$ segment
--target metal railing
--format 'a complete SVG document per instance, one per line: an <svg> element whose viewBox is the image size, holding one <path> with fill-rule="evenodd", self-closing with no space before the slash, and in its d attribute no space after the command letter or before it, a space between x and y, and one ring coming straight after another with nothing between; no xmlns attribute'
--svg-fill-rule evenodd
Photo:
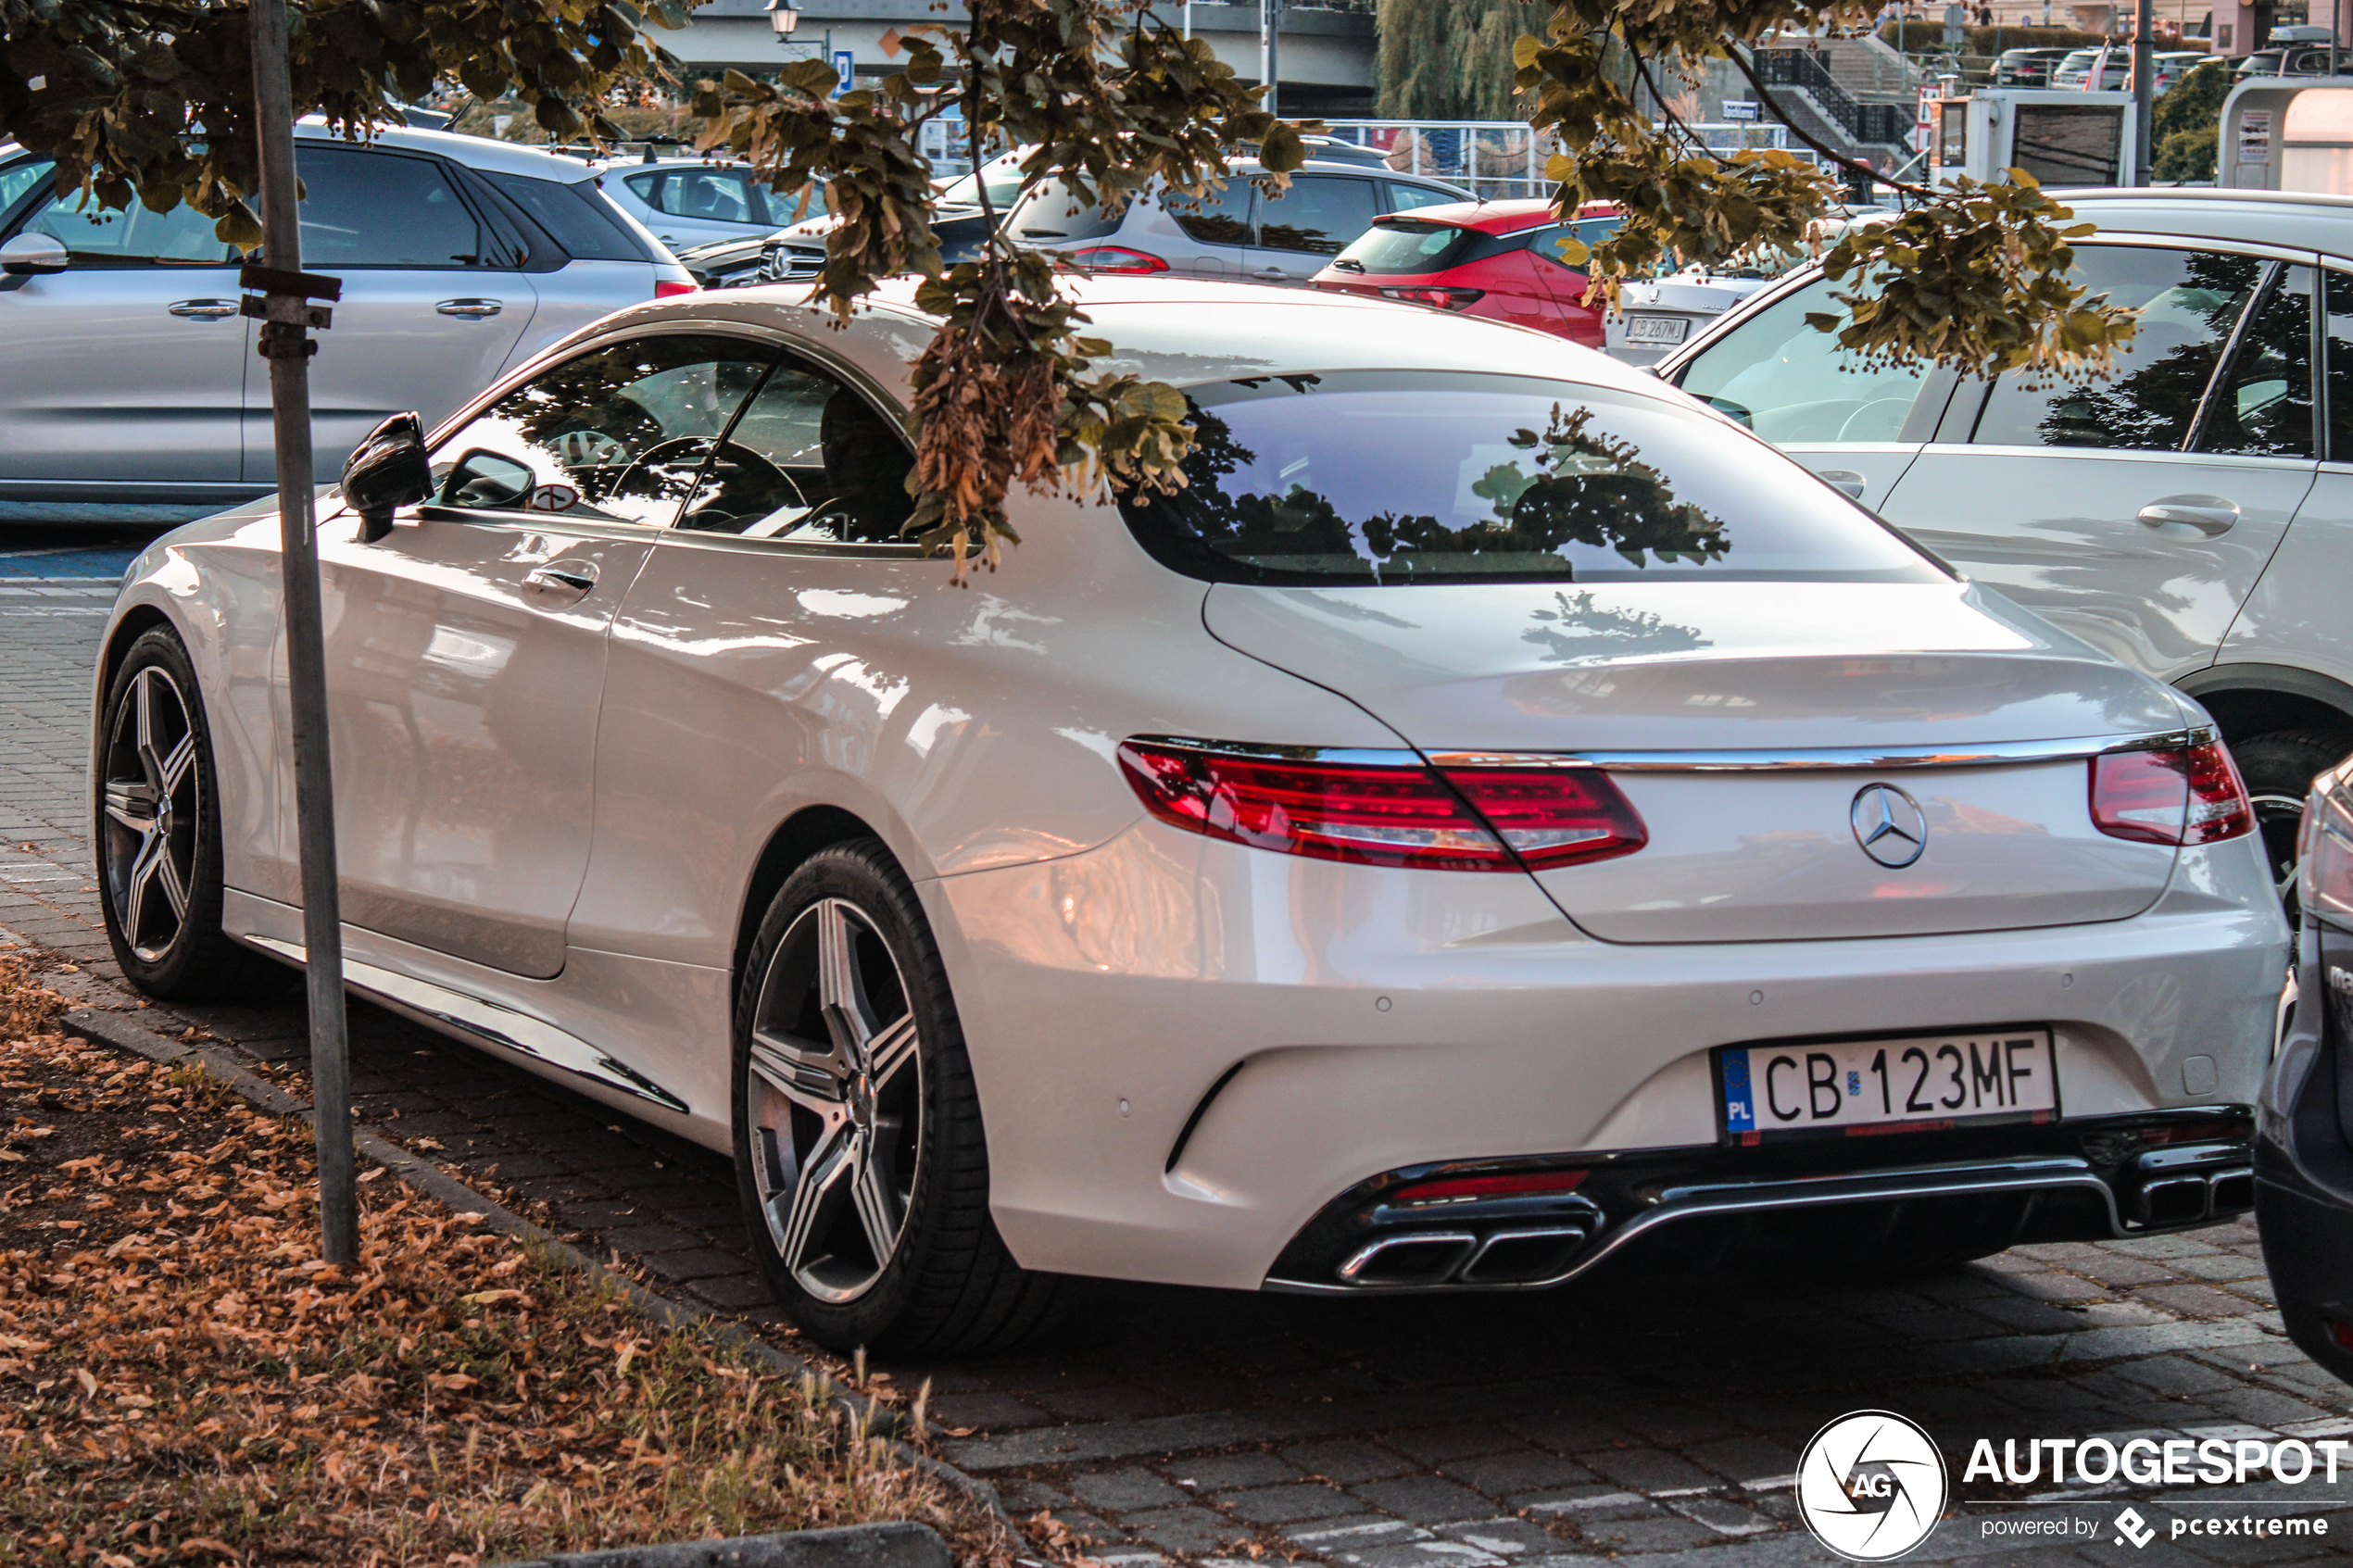
<svg viewBox="0 0 2353 1568"><path fill-rule="evenodd" d="M1768 86L1784 86L1805 90L1815 107L1856 143L1883 145L1902 144L1912 124L1913 109L1907 105L1860 103L1840 83L1815 52L1799 49L1757 49L1750 56L1759 80Z"/></svg>

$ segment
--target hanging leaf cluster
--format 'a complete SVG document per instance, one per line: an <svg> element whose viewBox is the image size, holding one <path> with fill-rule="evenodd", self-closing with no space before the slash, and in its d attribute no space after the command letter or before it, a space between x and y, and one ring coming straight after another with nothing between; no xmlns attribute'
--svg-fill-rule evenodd
<svg viewBox="0 0 2353 1568"><path fill-rule="evenodd" d="M1797 0L1556 0L1543 37L1523 36L1516 46L1516 80L1536 131L1555 132L1565 149L1547 165L1563 217L1593 201L1617 205L1626 221L1585 257L1597 292L1615 299L1619 284L1668 262L1720 268L1754 257L1818 248L1817 221L1841 199L1826 169L1779 150L1711 153L1666 105L1686 73L1710 58L1730 59L1768 106L1774 94L1755 74L1745 49L1772 30L1856 27L1868 20L1869 4L1806 4ZM1869 363L1932 363L1983 376L2014 370L2078 380L2106 371L2133 332L2133 316L2069 279L2072 240L2090 231L2020 169L1997 183L1965 182L1936 190L1900 186L1909 207L1895 222L1848 225L1824 260L1830 277L1851 287L1834 297L1847 310L1807 318ZM1827 167L1872 173L1818 144ZM1639 107L1635 83L1661 107L1657 120Z"/></svg>
<svg viewBox="0 0 2353 1568"><path fill-rule="evenodd" d="M1025 148L1023 184L1071 207L1116 213L1149 189L1180 201L1221 187L1231 151L1252 144L1274 190L1305 156L1297 128L1273 117L1202 39L1187 39L1144 0L973 0L967 25L912 36L908 65L875 86L828 98L834 73L816 61L788 69L774 87L732 72L697 96L708 147L724 145L761 168L787 202L820 180L839 221L812 295L843 318L887 275L921 274L916 304L942 320L914 374L916 528L922 543L952 555L960 582L972 558L994 568L1014 533L1004 508L1010 489L1173 488L1192 439L1182 395L1165 384L1092 370L1110 345L1080 335L1087 320L1066 296L1051 259L993 236L978 259L945 268L932 221L931 168L916 149L923 124L954 106L975 166L1001 146Z"/></svg>
<svg viewBox="0 0 2353 1568"><path fill-rule="evenodd" d="M260 244L260 225L248 197L258 189L247 6L240 0L0 0L0 134L55 160L57 191L87 190L94 205L125 209L134 199L158 213L187 204L214 220L220 239L248 248ZM662 54L646 39L646 26L682 27L691 0L298 0L288 6L290 69L297 111L321 114L350 134L401 121L398 105L423 98L437 82L455 79L479 98L520 97L541 127L559 139L622 134L598 109L617 80L657 70Z"/></svg>

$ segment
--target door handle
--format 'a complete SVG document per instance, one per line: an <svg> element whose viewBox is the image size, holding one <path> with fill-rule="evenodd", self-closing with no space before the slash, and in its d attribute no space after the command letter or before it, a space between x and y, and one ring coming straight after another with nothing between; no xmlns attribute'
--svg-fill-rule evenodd
<svg viewBox="0 0 2353 1568"><path fill-rule="evenodd" d="M598 583L598 572L592 562L566 561L535 568L522 579L525 587L548 594L565 596L568 601L576 601L590 593Z"/></svg>
<svg viewBox="0 0 2353 1568"><path fill-rule="evenodd" d="M500 314L503 302L496 299L469 297L448 299L437 303L434 307L438 313L447 316L467 319L484 319Z"/></svg>
<svg viewBox="0 0 2353 1568"><path fill-rule="evenodd" d="M1291 274L1280 268L1267 268L1252 271L1250 276L1260 281L1277 282L1289 282Z"/></svg>
<svg viewBox="0 0 2353 1568"><path fill-rule="evenodd" d="M195 298L172 303L167 307L169 313L184 319L204 320L218 320L237 315L239 311L238 301L211 298Z"/></svg>
<svg viewBox="0 0 2353 1568"><path fill-rule="evenodd" d="M2140 508L2136 521L2154 529L2175 523L2192 526L2211 538L2229 531L2240 518L2240 508L2227 498L2206 495L2186 495L2162 498Z"/></svg>
<svg viewBox="0 0 2353 1568"><path fill-rule="evenodd" d="M1839 469L1826 469L1816 471L1817 476L1851 498L1860 499L1867 486L1866 477L1853 470Z"/></svg>

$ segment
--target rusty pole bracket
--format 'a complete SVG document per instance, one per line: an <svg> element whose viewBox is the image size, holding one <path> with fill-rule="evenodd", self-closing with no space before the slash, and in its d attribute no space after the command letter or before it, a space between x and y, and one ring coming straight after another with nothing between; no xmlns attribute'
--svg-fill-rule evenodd
<svg viewBox="0 0 2353 1568"><path fill-rule="evenodd" d="M306 335L308 330L328 331L332 324L332 310L307 303L311 299L337 300L341 295L341 279L248 263L239 270L239 286L251 292L241 298L240 314L264 322L257 335L257 350L264 358L306 358L316 354L319 345Z"/></svg>

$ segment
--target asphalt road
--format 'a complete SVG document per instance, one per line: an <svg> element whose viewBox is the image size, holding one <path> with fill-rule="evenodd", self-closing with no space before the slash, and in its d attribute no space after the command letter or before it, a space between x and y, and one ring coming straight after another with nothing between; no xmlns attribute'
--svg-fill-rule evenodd
<svg viewBox="0 0 2353 1568"><path fill-rule="evenodd" d="M1416 1301L1336 1301L1112 1286L1059 1338L1022 1354L952 1366L883 1368L905 1388L928 1376L945 1457L999 1484L1019 1514L1048 1513L1102 1562L1140 1568L1173 1560L1240 1564L1270 1555L1377 1568L1454 1568L1618 1556L1650 1568L1766 1568L1837 1561L1799 1528L1791 1482L1802 1447L1827 1421L1860 1408L1893 1410L1922 1424L1946 1455L1956 1509L1906 1562L2189 1564L2353 1561L2353 1460L2333 1483L2069 1487L1963 1479L1978 1439L2256 1439L2353 1437L2349 1395L2280 1337L2251 1223L2179 1236L2020 1249L1970 1268L1900 1286L1607 1278L1546 1294ZM361 1118L397 1139L547 1205L560 1224L640 1265L650 1281L786 1335L749 1271L726 1164L362 1004L352 1010L356 1087ZM89 672L115 578L143 533L0 523L0 940L39 945L107 977L85 816ZM298 1066L306 1047L297 989L269 1009L157 1009L158 1026L206 1028L267 1065Z"/></svg>

